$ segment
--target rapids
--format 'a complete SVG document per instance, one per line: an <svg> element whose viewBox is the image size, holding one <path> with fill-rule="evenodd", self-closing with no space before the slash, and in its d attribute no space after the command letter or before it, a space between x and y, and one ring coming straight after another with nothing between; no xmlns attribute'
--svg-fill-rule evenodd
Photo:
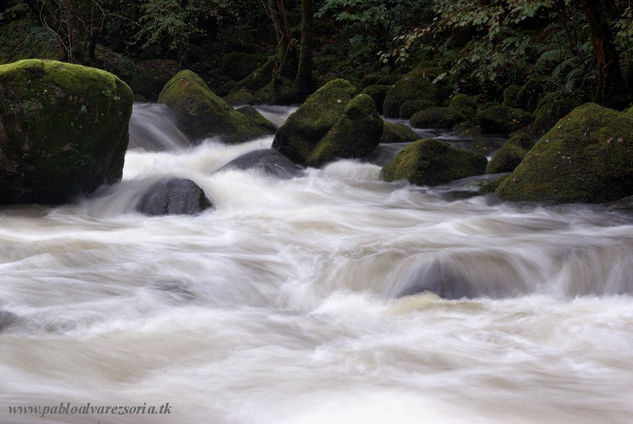
<svg viewBox="0 0 633 424"><path fill-rule="evenodd" d="M136 104L130 128L131 139L121 183L100 190L95 196L62 207L17 206L0 209L0 423L214 423L221 424L386 423L628 423L633 414L633 219L600 206L577 205L545 206L507 204L484 196L448 200L445 194L457 188L468 190L468 180L433 188L381 182L378 164L343 159L294 179L280 180L257 171L215 171L244 152L271 147L272 136L233 146L211 139L190 148L166 110L158 105ZM144 190L163 176L187 177L202 187L217 207L197 216L147 217L133 211ZM172 404L171 415L10 415L9 405L55 405L61 402L101 405ZM260 110L279 124L293 109L267 107ZM446 298L423 290L432 288Z"/></svg>

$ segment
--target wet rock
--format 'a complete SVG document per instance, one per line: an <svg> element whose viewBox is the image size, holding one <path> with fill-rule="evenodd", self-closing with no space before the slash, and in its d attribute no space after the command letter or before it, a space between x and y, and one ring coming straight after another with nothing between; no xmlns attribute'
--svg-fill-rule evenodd
<svg viewBox="0 0 633 424"><path fill-rule="evenodd" d="M467 118L451 108L447 107L432 107L420 111L414 114L409 120L412 126L416 128L432 128L449 129L458 123L466 119Z"/></svg>
<svg viewBox="0 0 633 424"><path fill-rule="evenodd" d="M208 209L213 209L214 207L212 203L201 188L192 181L187 179L175 178L156 182L141 198L136 206L136 210L141 213L149 216L180 214L193 215L200 213Z"/></svg>
<svg viewBox="0 0 633 424"><path fill-rule="evenodd" d="M258 126L272 133L276 132L278 128L275 124L271 122L267 119L252 106L245 106L240 108L236 109L236 111L244 115L254 122Z"/></svg>
<svg viewBox="0 0 633 424"><path fill-rule="evenodd" d="M474 291L473 286L466 275L440 262L436 261L421 270L414 276L410 279L398 295L400 297L412 295L426 291L434 293L445 299L451 299L470 298L474 297Z"/></svg>
<svg viewBox="0 0 633 424"><path fill-rule="evenodd" d="M131 89L117 77L103 70L54 61L30 59L0 66L0 204L27 203L62 204L79 195L92 193L101 185L117 182L121 178L125 153L128 146L128 124L132 109L133 97Z"/></svg>
<svg viewBox="0 0 633 424"><path fill-rule="evenodd" d="M532 123L534 119L532 114L523 110L500 105L494 105L479 111L476 116L476 122L485 132L492 133L508 134L518 130Z"/></svg>
<svg viewBox="0 0 633 424"><path fill-rule="evenodd" d="M238 169L242 170L253 169L263 170L266 174L275 176L279 178L288 179L303 175L304 169L274 149L263 149L249 152L242 155L220 168L217 173L229 169Z"/></svg>
<svg viewBox="0 0 633 424"><path fill-rule="evenodd" d="M392 123L385 121L383 127L383 132L379 143L404 143L414 141L420 138L411 128L403 124Z"/></svg>
<svg viewBox="0 0 633 424"><path fill-rule="evenodd" d="M4 330L12 325L14 325L18 320L18 316L15 314L11 312L5 311L0 310L0 332L4 331Z"/></svg>
<svg viewBox="0 0 633 424"><path fill-rule="evenodd" d="M487 173L491 174L507 172L512 172L521 162L527 153L534 145L535 141L531 136L524 132L518 132L509 139L506 142L497 152L488 164L486 170Z"/></svg>
<svg viewBox="0 0 633 424"><path fill-rule="evenodd" d="M382 114L383 112L382 108L385 97L387 93L391 87L390 85L370 85L363 90L363 94L366 94L373 98L379 113Z"/></svg>
<svg viewBox="0 0 633 424"><path fill-rule="evenodd" d="M432 84L433 75L423 68L416 68L400 79L387 93L383 105L383 112L386 117L391 118L398 118L400 113L400 107L404 102L412 100L429 100L435 102L437 101L438 91L436 86Z"/></svg>

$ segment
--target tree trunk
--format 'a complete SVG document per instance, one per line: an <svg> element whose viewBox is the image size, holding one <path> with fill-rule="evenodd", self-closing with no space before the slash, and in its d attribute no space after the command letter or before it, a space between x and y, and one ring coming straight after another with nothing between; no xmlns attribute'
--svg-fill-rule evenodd
<svg viewBox="0 0 633 424"><path fill-rule="evenodd" d="M600 73L600 91L601 103L607 106L619 109L627 105L631 98L630 93L626 85L621 72L618 53L613 42L613 36L610 28L606 10L607 6L605 0L580 0L580 2L591 31L594 53Z"/></svg>
<svg viewBox="0 0 633 424"><path fill-rule="evenodd" d="M286 11L283 0L267 0L268 9L273 25L275 31L278 44L278 53L277 62L274 70L273 71L273 83L276 84L281 80L282 71L291 57L293 46Z"/></svg>
<svg viewBox="0 0 633 424"><path fill-rule="evenodd" d="M314 4L314 0L302 0L301 4L302 18L302 28L300 50L300 55L295 84L299 98L303 101L312 91L313 87L312 74L313 60L312 55L313 33L313 26Z"/></svg>

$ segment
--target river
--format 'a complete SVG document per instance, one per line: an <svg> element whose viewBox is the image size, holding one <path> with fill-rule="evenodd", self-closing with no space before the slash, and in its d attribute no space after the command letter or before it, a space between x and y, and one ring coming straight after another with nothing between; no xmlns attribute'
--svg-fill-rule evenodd
<svg viewBox="0 0 633 424"><path fill-rule="evenodd" d="M271 146L272 136L233 146L209 139L197 147L182 147L182 136L156 105L135 105L131 146L126 156L123 181L91 198L60 207L18 206L0 209L0 423L183 423L245 424L378 423L631 423L633 406L633 219L600 206L576 205L544 206L506 204L484 196L455 200L445 197L447 188L422 188L380 181L378 165L344 159L284 181L253 170L213 172L244 152ZM146 217L133 211L144 189L165 174L193 179L214 201L216 209L197 216ZM11 414L8 407L67 403L74 405L170 405L169 415ZM446 300L428 292L416 293L428 281L456 283L470 296ZM269 108L262 110L279 123L293 110L286 108ZM140 137L153 132L158 142L141 148Z"/></svg>

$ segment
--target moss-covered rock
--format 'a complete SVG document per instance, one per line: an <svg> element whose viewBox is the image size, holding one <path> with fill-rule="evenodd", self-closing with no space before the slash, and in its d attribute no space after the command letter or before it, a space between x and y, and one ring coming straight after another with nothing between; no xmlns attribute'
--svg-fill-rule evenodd
<svg viewBox="0 0 633 424"><path fill-rule="evenodd" d="M272 133L276 132L278 128L275 124L271 122L267 119L252 106L244 106L235 110L244 115L257 125Z"/></svg>
<svg viewBox="0 0 633 424"><path fill-rule="evenodd" d="M479 103L476 97L463 94L459 93L452 97L448 107L463 118L463 120L468 120L474 122L475 116Z"/></svg>
<svg viewBox="0 0 633 424"><path fill-rule="evenodd" d="M529 150L534 145L535 141L531 136L523 132L519 132L512 136L495 155L488 164L486 168L486 173L493 173L512 172L521 162Z"/></svg>
<svg viewBox="0 0 633 424"><path fill-rule="evenodd" d="M373 98L377 108L377 109L380 114L384 113L382 109L384 100L387 92L391 87L390 85L370 85L365 88L361 93L366 94Z"/></svg>
<svg viewBox="0 0 633 424"><path fill-rule="evenodd" d="M534 126L536 133L543 134L553 127L556 123L560 119L566 115L582 103L580 99L571 93L564 91L557 91L545 95L540 102L534 114L535 119Z"/></svg>
<svg viewBox="0 0 633 424"><path fill-rule="evenodd" d="M414 141L420 138L410 127L403 124L391 123L385 121L383 127L383 132L379 143L401 143Z"/></svg>
<svg viewBox="0 0 633 424"><path fill-rule="evenodd" d="M534 119L532 114L523 110L500 105L493 105L478 112L476 116L476 121L478 125L482 127L485 132L492 133L508 134L522 128L532 123Z"/></svg>
<svg viewBox="0 0 633 424"><path fill-rule="evenodd" d="M223 73L236 81L239 81L245 78L261 66L266 63L267 57L255 54L235 52L231 52L223 56L221 60L221 68Z"/></svg>
<svg viewBox="0 0 633 424"><path fill-rule="evenodd" d="M547 89L547 81L543 78L529 79L518 91L516 94L516 108L522 109L530 112L534 112Z"/></svg>
<svg viewBox="0 0 633 424"><path fill-rule="evenodd" d="M379 143L383 130L383 121L376 109L375 103L371 97L365 94L360 94L352 99L345 107L343 114L336 123L319 142L307 157L306 164L310 166L319 166L336 158L359 158L371 153Z"/></svg>
<svg viewBox="0 0 633 424"><path fill-rule="evenodd" d="M211 136L220 136L225 142L236 143L254 139L272 133L258 126L244 115L237 112L222 99L213 93L199 76L188 70L183 70L174 76L164 87L158 99L158 103L164 103L174 110L184 133L192 140L196 141Z"/></svg>
<svg viewBox="0 0 633 424"><path fill-rule="evenodd" d="M143 61L136 64L136 73L131 86L135 95L141 95L148 100L155 101L166 83L178 72L178 67L176 61L167 59L156 59Z"/></svg>
<svg viewBox="0 0 633 424"><path fill-rule="evenodd" d="M406 179L413 184L420 185L438 185L454 180L484 173L487 160L484 155L456 148L437 140L431 139L426 139L414 142L401 151L394 159L383 167L381 174L385 181L392 181L400 179Z"/></svg>
<svg viewBox="0 0 633 424"><path fill-rule="evenodd" d="M515 108L519 105L517 100L519 91L521 90L522 86L515 84L511 84L504 89L503 94L503 106Z"/></svg>
<svg viewBox="0 0 633 424"><path fill-rule="evenodd" d="M255 98L254 93L244 88L240 88L240 89L233 91L223 98L228 104L234 106L252 104Z"/></svg>
<svg viewBox="0 0 633 424"><path fill-rule="evenodd" d="M305 164L309 155L315 147L326 134L337 122L343 114L346 106L352 98L357 89L349 81L341 79L333 79L310 96L286 121L277 133L272 146L295 162Z"/></svg>
<svg viewBox="0 0 633 424"><path fill-rule="evenodd" d="M409 121L414 128L434 128L449 129L459 122L463 121L465 117L448 107L432 107L418 112L411 117Z"/></svg>
<svg viewBox="0 0 633 424"><path fill-rule="evenodd" d="M0 203L35 203L56 204L63 203L80 194L90 193L103 184L117 182L121 177L125 153L128 143L128 123L132 109L133 97L131 89L116 76L101 70L54 61L30 59L0 66Z"/></svg>
<svg viewBox="0 0 633 424"><path fill-rule="evenodd" d="M504 180L496 191L497 195L504 200L521 201L586 202L600 202L614 200L633 194L633 117L595 104L586 104L575 109L560 121L537 142L510 176Z"/></svg>
<svg viewBox="0 0 633 424"><path fill-rule="evenodd" d="M409 100L426 100L437 101L437 88L432 84L430 76L423 68L416 68L403 77L388 91L383 104L383 114L390 118L399 118L400 106L405 102Z"/></svg>
<svg viewBox="0 0 633 424"><path fill-rule="evenodd" d="M399 114L400 118L405 119L409 119L415 114L420 111L428 109L436 106L435 102L428 100L408 100L401 104Z"/></svg>

